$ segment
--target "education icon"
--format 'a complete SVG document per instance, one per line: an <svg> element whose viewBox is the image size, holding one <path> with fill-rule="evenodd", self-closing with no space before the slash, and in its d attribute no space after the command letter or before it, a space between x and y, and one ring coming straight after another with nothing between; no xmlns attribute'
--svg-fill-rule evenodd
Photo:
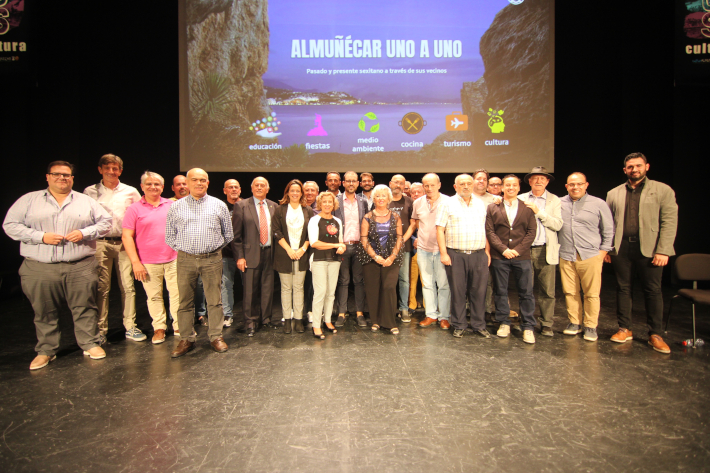
<svg viewBox="0 0 710 473"><path fill-rule="evenodd" d="M255 131L256 135L260 136L263 138L274 138L282 135L278 131L282 121L276 120L276 112L272 112L271 116L265 117L252 123L249 128L251 131Z"/></svg>

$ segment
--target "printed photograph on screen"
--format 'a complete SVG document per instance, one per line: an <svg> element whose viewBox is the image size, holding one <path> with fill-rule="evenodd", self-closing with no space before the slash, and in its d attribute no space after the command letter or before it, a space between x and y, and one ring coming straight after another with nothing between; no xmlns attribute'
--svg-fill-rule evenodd
<svg viewBox="0 0 710 473"><path fill-rule="evenodd" d="M245 170L262 171L326 171L335 167L351 167L355 158L359 168L391 173L406 168L414 172L467 172L483 166L493 172L522 171L541 165L554 169L554 0L487 0L393 1L183 0L181 15L181 168L196 166L215 171Z"/></svg>

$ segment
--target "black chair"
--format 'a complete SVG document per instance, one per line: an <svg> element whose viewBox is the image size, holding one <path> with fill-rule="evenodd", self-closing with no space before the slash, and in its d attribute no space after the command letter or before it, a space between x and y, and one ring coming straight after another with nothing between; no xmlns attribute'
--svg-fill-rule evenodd
<svg viewBox="0 0 710 473"><path fill-rule="evenodd" d="M696 343L695 305L698 304L710 305L710 290L697 289L698 281L710 281L710 254L688 254L679 256L676 260L674 268L676 276L680 281L692 281L693 285L692 289L684 288L679 290L670 302L668 316L665 329L666 333L670 319L673 302L676 298L682 297L692 302L693 328L693 348Z"/></svg>

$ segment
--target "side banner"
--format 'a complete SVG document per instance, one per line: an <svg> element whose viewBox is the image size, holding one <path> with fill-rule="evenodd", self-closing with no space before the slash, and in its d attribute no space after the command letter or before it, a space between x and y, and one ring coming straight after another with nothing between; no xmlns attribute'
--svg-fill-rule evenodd
<svg viewBox="0 0 710 473"><path fill-rule="evenodd" d="M19 74L26 73L29 68L29 56L31 47L28 41L28 25L27 15L25 9L26 0L0 0L0 74Z"/></svg>
<svg viewBox="0 0 710 473"><path fill-rule="evenodd" d="M710 0L676 0L675 31L676 44L675 57L675 74L677 79L689 79L710 78Z"/></svg>

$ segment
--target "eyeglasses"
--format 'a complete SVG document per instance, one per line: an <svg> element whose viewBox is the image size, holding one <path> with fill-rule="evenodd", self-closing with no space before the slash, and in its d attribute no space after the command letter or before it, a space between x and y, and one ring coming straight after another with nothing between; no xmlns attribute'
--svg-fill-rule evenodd
<svg viewBox="0 0 710 473"><path fill-rule="evenodd" d="M343 183L350 184L356 184L359 182L356 180L347 180L342 182L345 182Z"/></svg>
<svg viewBox="0 0 710 473"><path fill-rule="evenodd" d="M73 175L71 174L59 173L56 172L52 173L47 173L55 179L59 179L60 177L66 179L73 177Z"/></svg>

